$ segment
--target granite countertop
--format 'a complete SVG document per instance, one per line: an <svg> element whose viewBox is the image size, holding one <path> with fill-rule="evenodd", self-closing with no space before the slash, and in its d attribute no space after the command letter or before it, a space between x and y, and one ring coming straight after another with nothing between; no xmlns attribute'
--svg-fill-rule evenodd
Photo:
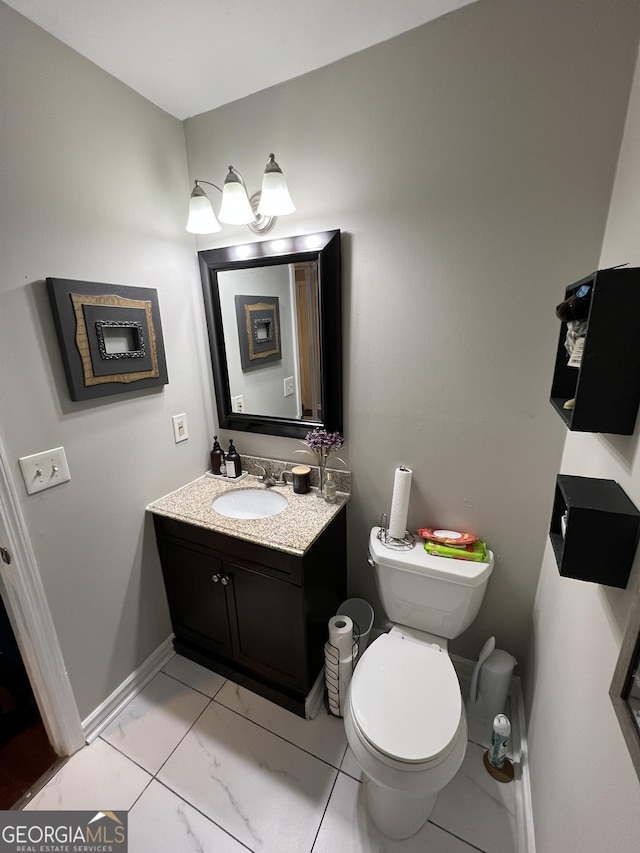
<svg viewBox="0 0 640 853"><path fill-rule="evenodd" d="M287 508L274 516L260 519L237 519L224 516L214 510L211 505L216 498L228 491L251 488L266 488L255 475L247 475L239 481L221 479L203 476L150 504L146 509L154 514L163 516L296 555L303 555L345 504L350 497L348 493L338 492L336 502L331 504L320 498L315 488L303 495L295 493L290 485L273 487L269 490L283 495L288 501Z"/></svg>

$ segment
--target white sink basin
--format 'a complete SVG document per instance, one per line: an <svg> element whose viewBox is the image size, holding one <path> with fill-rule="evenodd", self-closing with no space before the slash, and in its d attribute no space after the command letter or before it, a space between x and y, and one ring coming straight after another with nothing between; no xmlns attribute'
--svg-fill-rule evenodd
<svg viewBox="0 0 640 853"><path fill-rule="evenodd" d="M226 517L240 519L257 519L271 517L283 511L288 505L287 499L279 493L268 491L264 489L240 489L227 492L215 499L212 503L212 508L217 512Z"/></svg>

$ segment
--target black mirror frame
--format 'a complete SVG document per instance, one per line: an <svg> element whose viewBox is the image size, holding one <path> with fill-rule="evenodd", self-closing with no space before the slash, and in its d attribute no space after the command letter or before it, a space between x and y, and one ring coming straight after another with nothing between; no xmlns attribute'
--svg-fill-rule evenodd
<svg viewBox="0 0 640 853"><path fill-rule="evenodd" d="M634 767L640 781L640 732L634 719L628 702L634 671L640 664L640 585L636 591L630 613L629 618L611 685L609 693L619 723Z"/></svg>
<svg viewBox="0 0 640 853"><path fill-rule="evenodd" d="M268 434L303 439L309 431L316 427L342 432L343 409L342 405L341 254L339 229L317 233L206 250L198 252L219 423L221 429ZM218 272L308 261L318 262L320 359L321 363L321 392L323 420L301 420L232 412L228 370L218 287ZM284 247L282 251L277 250L281 243Z"/></svg>

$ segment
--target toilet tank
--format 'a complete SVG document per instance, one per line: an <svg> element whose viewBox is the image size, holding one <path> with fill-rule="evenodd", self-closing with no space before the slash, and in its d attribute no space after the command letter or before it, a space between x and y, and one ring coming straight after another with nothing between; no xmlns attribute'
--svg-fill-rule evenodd
<svg viewBox="0 0 640 853"><path fill-rule="evenodd" d="M370 535L369 546L370 562L374 569L379 596L387 617L393 622L449 639L457 637L473 622L480 608L494 564L493 552L488 551L489 561L481 563L429 555L424 549L424 540L418 538L412 548L403 550L388 547L378 538L380 529L374 526Z"/></svg>

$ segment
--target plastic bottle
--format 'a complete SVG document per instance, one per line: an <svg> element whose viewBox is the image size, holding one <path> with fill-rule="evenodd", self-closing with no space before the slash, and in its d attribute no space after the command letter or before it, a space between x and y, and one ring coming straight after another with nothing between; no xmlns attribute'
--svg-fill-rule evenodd
<svg viewBox="0 0 640 853"><path fill-rule="evenodd" d="M326 501L333 504L336 500L336 485L332 478L331 472L327 472L325 481L323 489L323 493Z"/></svg>
<svg viewBox="0 0 640 853"><path fill-rule="evenodd" d="M556 308L557 317L566 323L587 320L589 313L592 292L591 285L582 285L567 299Z"/></svg>
<svg viewBox="0 0 640 853"><path fill-rule="evenodd" d="M242 472L242 467L241 458L233 444L233 440L230 440L230 445L226 457L226 475L230 478L236 478L240 476Z"/></svg>
<svg viewBox="0 0 640 853"><path fill-rule="evenodd" d="M505 760L511 731L511 725L509 719L503 714L498 714L494 719L491 740L491 746L489 750L489 763L494 767L498 769L502 768Z"/></svg>
<svg viewBox="0 0 640 853"><path fill-rule="evenodd" d="M220 475L224 473L220 466L224 464L225 455L218 441L218 437L214 435L214 442L211 454L211 472L215 475Z"/></svg>

